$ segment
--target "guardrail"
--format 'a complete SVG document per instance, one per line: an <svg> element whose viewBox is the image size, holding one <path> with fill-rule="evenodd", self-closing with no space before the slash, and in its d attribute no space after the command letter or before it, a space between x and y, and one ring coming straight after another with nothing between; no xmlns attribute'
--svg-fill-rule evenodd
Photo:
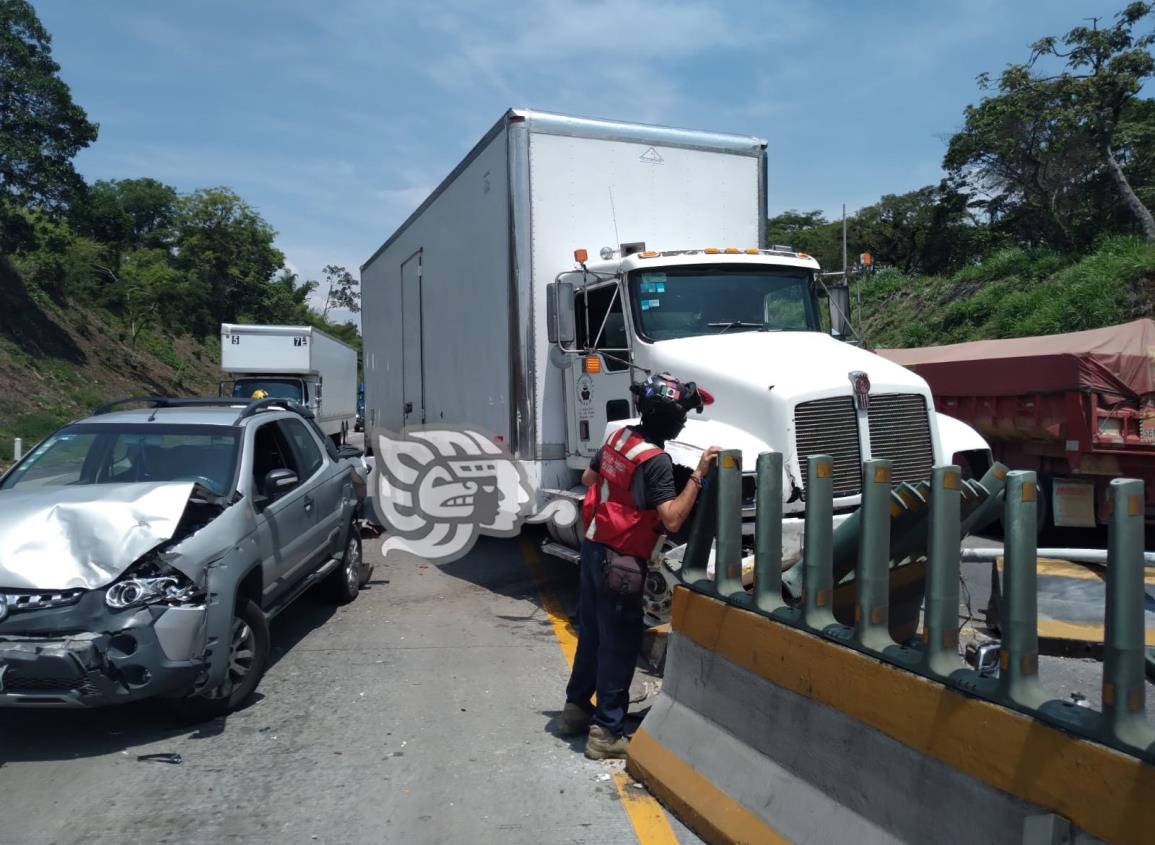
<svg viewBox="0 0 1155 845"><path fill-rule="evenodd" d="M963 479L957 465L935 467L929 482L892 485L890 461L876 459L864 461L862 506L836 529L832 528L833 462L829 455L810 456L807 467L803 561L783 575L781 549L782 455L776 452L757 456L754 581L751 593L743 587L741 533L741 452L729 449L720 453L693 521L678 576L687 587L841 644L963 692L1021 712L1066 731L1149 761L1155 760L1155 733L1145 716L1145 682L1143 481L1119 478L1110 483L1109 561L1106 582L1105 640L1101 712L1049 696L1040 684L1037 620L1036 530L1037 485L1034 471L1008 471L999 463L978 481ZM959 656L960 539L1000 514L1006 528L1002 632L998 678L982 676ZM888 628L892 564L926 557L925 598L920 643L895 643ZM856 592L853 626L839 623L832 612L835 587L848 584L852 576ZM783 587L801 600L793 607L784 600ZM713 577L707 577L710 549L716 549Z"/></svg>

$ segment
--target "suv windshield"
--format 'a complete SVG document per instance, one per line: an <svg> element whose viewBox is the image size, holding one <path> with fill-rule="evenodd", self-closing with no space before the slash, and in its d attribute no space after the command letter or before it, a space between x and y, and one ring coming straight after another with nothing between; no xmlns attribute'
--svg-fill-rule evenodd
<svg viewBox="0 0 1155 845"><path fill-rule="evenodd" d="M268 394L268 398L289 399L304 404L302 393L302 383L298 380L256 379L245 379L234 382L232 396L236 398L251 398L256 391L261 390Z"/></svg>
<svg viewBox="0 0 1155 845"><path fill-rule="evenodd" d="M817 309L810 287L810 274L806 269L740 265L699 267L668 267L658 271L633 271L629 278L632 307L641 336L650 341L738 331L818 331Z"/></svg>
<svg viewBox="0 0 1155 845"><path fill-rule="evenodd" d="M238 451L240 429L218 426L186 425L168 425L155 423L125 423L75 424L58 431L34 449L0 485L4 489L18 488L25 489L75 485L176 481L198 481L218 495L225 495L232 490Z"/></svg>

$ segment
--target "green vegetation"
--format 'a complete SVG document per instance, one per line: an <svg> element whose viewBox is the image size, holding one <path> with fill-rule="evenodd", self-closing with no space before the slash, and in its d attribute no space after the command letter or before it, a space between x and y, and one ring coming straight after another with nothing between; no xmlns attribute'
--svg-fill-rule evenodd
<svg viewBox="0 0 1155 845"><path fill-rule="evenodd" d="M330 265L324 271L328 286L323 315L310 310L307 299L319 285L286 271L284 255L274 245L276 232L244 199L226 187L208 187L185 193L148 177L86 182L73 170L72 157L97 140L98 128L74 101L51 54L51 40L27 0L0 0L0 165L0 463L11 458L12 437L23 436L26 448L63 422L85 414L108 399L145 393L216 394L218 377L220 323L312 324L359 348L361 342L355 323L333 324L324 319L330 308L359 311L358 282L342 267Z"/></svg>
<svg viewBox="0 0 1155 845"><path fill-rule="evenodd" d="M887 195L848 218L849 276L861 289L863 334L872 346L920 346L989 338L1056 333L1110 325L1153 314L1155 299L1155 100L1140 98L1143 83L1155 77L1153 4L1139 1L1126 6L1108 26L1076 27L1061 39L1048 36L1033 44L1027 63L1008 65L995 81L983 73L978 83L987 96L963 113L963 128L950 139L943 163L948 175L940 184L901 195ZM820 212L791 210L768 221L769 243L787 244L814 255L827 271L842 268L841 222L827 220ZM874 258L869 270L856 261L865 252Z"/></svg>
<svg viewBox="0 0 1155 845"><path fill-rule="evenodd" d="M1113 237L1094 252L1079 259L1044 249L1007 248L993 253L982 262L943 276L908 276L890 268L861 280L862 329L872 347L905 347L946 344L979 339L1054 334L1112 325L1151 315L1155 302L1155 244L1135 237Z"/></svg>

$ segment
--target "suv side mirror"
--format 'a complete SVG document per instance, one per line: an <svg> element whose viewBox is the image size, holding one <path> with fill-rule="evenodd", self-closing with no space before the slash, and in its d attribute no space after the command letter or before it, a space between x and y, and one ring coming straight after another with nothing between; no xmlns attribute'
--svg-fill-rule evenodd
<svg viewBox="0 0 1155 845"><path fill-rule="evenodd" d="M299 480L297 474L291 470L282 468L271 470L267 473L263 480L261 493L269 498L274 499L286 493L298 484Z"/></svg>
<svg viewBox="0 0 1155 845"><path fill-rule="evenodd" d="M352 459L361 457L363 455L363 451L355 446L347 444L338 448L338 457L341 459Z"/></svg>
<svg viewBox="0 0 1155 845"><path fill-rule="evenodd" d="M572 345L576 339L576 326L574 306L575 285L567 282L555 282L547 285L547 321L549 342L563 346Z"/></svg>

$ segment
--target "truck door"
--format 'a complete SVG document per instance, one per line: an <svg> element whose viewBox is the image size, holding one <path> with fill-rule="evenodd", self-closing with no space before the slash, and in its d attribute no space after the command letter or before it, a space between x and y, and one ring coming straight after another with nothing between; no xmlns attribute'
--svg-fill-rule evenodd
<svg viewBox="0 0 1155 845"><path fill-rule="evenodd" d="M624 304L619 284L612 282L579 290L575 295L575 311L577 334L577 349L586 351L565 371L567 406L567 437L569 454L589 459L601 448L606 422L632 417L633 409L629 389L631 382L630 349L626 326Z"/></svg>
<svg viewBox="0 0 1155 845"><path fill-rule="evenodd" d="M403 426L425 424L423 372L423 335L421 298L422 274L422 250L418 251L403 263L401 269L402 349L402 370Z"/></svg>

